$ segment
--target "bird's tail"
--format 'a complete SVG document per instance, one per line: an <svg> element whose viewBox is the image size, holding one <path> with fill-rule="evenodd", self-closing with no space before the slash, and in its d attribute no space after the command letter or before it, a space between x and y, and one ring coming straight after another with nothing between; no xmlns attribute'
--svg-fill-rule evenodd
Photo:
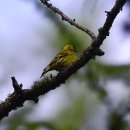
<svg viewBox="0 0 130 130"><path fill-rule="evenodd" d="M40 77L41 78L46 72L47 71L43 71L43 72Z"/></svg>
<svg viewBox="0 0 130 130"><path fill-rule="evenodd" d="M49 66L47 66L43 71L43 72L40 77L40 78L50 70Z"/></svg>

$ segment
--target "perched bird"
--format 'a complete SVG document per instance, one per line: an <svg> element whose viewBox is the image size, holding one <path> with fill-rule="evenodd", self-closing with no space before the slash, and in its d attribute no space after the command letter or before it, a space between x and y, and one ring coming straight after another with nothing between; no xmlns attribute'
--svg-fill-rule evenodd
<svg viewBox="0 0 130 130"><path fill-rule="evenodd" d="M46 73L49 71L53 70L60 71L65 67L69 65L75 61L76 59L75 51L76 52L77 51L75 47L72 45L66 45L61 52L59 52L49 64L45 67L41 76L41 77Z"/></svg>

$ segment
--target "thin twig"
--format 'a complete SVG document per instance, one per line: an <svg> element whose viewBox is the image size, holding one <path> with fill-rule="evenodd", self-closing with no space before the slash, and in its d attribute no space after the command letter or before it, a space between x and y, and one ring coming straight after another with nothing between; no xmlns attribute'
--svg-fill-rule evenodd
<svg viewBox="0 0 130 130"><path fill-rule="evenodd" d="M19 92L23 92L21 91L22 89L23 84L22 86L22 84L18 84L17 79L16 81L15 77L11 77L12 81L12 85L14 89L14 91Z"/></svg>
<svg viewBox="0 0 130 130"><path fill-rule="evenodd" d="M52 10L53 12L59 14L61 16L62 20L66 21L77 28L83 31L89 35L92 39L93 40L95 40L96 37L94 33L88 29L84 27L83 26L78 24L78 22L77 24L75 19L73 19L69 18L69 17L62 12L62 11L55 7L50 3L49 4L47 0L40 0L41 2L42 3Z"/></svg>

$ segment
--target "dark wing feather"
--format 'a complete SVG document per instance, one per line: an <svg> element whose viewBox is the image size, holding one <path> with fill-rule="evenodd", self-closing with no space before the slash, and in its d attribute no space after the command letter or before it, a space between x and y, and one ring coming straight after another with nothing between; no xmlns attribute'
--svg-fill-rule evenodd
<svg viewBox="0 0 130 130"><path fill-rule="evenodd" d="M55 57L49 64L49 65L45 67L41 76L41 77L46 73L51 70L59 70L63 67L62 62L64 60L64 56L65 58L68 54L68 52L66 51L62 51L58 53Z"/></svg>
<svg viewBox="0 0 130 130"><path fill-rule="evenodd" d="M65 56L66 57L68 54L68 52L64 51L62 51L58 53L55 57L50 63L49 66L53 66L54 64L60 64L62 62L62 58L63 60ZM56 62L57 62L58 63L56 63Z"/></svg>

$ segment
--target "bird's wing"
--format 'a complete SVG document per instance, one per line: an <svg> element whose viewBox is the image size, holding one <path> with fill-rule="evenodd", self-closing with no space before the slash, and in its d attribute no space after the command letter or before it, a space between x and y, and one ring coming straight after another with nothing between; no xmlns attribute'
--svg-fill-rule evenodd
<svg viewBox="0 0 130 130"><path fill-rule="evenodd" d="M62 66L62 62L64 58L65 57L69 54L65 51L62 51L58 53L54 58L48 65L48 66L45 67L43 71L46 73L47 72L48 72L49 70L58 69L56 68Z"/></svg>
<svg viewBox="0 0 130 130"><path fill-rule="evenodd" d="M56 63L56 64L60 64L63 60L68 54L68 52L64 51L62 51L58 53L55 57L50 63L49 66L50 66Z"/></svg>

